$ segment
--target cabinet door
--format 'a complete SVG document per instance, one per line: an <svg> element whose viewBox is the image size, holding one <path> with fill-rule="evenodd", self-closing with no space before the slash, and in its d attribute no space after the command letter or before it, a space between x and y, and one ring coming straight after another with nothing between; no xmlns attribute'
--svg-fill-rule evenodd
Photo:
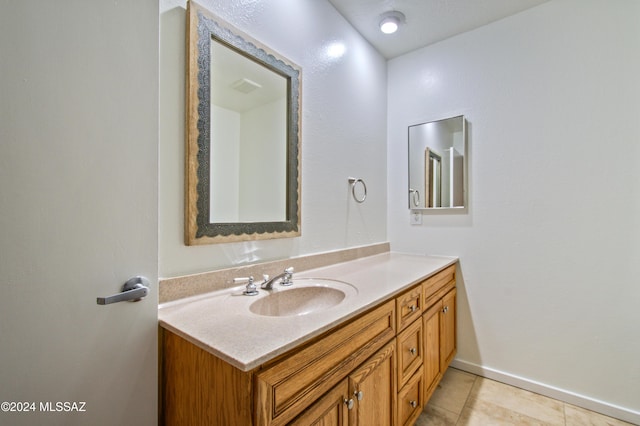
<svg viewBox="0 0 640 426"><path fill-rule="evenodd" d="M428 309L423 317L424 343L424 377L425 395L427 401L429 399L441 377L440 348L440 319L442 307L442 303L440 301Z"/></svg>
<svg viewBox="0 0 640 426"><path fill-rule="evenodd" d="M348 426L348 402L347 398L348 394L348 380L346 379L337 385L289 424L291 426Z"/></svg>
<svg viewBox="0 0 640 426"><path fill-rule="evenodd" d="M456 354L456 290L455 288L442 297L442 305L440 327L441 341L440 368L441 372L444 372Z"/></svg>
<svg viewBox="0 0 640 426"><path fill-rule="evenodd" d="M349 415L349 426L387 425L392 426L396 424L396 375L397 371L395 338L366 361L349 376L349 386L350 396L355 401Z"/></svg>
<svg viewBox="0 0 640 426"><path fill-rule="evenodd" d="M255 424L263 426L284 426L343 380L356 368L366 362L395 335L395 300L389 300L365 314L353 320L307 345L303 348L293 350L291 355L267 366L256 374L254 384L254 402Z"/></svg>

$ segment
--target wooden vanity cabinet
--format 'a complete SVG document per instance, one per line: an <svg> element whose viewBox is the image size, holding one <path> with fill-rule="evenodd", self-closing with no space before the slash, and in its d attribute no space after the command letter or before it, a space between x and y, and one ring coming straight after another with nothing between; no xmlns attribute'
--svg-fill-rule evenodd
<svg viewBox="0 0 640 426"><path fill-rule="evenodd" d="M367 360L395 336L395 305L393 299L317 340L281 359L257 371L255 375L255 419L257 425L284 425L312 404L361 365L371 365ZM395 355L393 359L395 365Z"/></svg>
<svg viewBox="0 0 640 426"><path fill-rule="evenodd" d="M424 338L424 376L425 395L428 400L442 377L440 359L440 323L441 303L436 303L427 310L423 317Z"/></svg>
<svg viewBox="0 0 640 426"><path fill-rule="evenodd" d="M398 352L398 389L396 409L397 413L397 425L402 426L412 426L422 410L424 403L424 376L422 371L424 354L424 332L422 319L423 295L423 285L419 285L395 298L398 312L398 320L402 325L403 330L396 337Z"/></svg>
<svg viewBox="0 0 640 426"><path fill-rule="evenodd" d="M440 345L440 359L442 372L448 368L456 353L456 289L454 288L445 295L442 300L442 305L440 327L441 334Z"/></svg>
<svg viewBox="0 0 640 426"><path fill-rule="evenodd" d="M384 405L384 401L371 397L388 398L391 393L394 402L383 410L395 414L396 359L395 352L396 321L395 300L388 300L367 312L254 370L244 372L171 332L164 329L161 334L162 404L161 423L166 425L199 424L230 426L277 426L289 424L304 412L304 416L324 415L341 419L344 411L336 405L341 393L343 402L350 400L356 388L370 395L365 402L359 401L353 408L361 407L351 424L367 412ZM341 388L343 381L348 385L346 394ZM380 383L381 377L388 377Z"/></svg>
<svg viewBox="0 0 640 426"><path fill-rule="evenodd" d="M321 425L327 426L386 425L395 426L396 411L396 344L393 340L372 356L340 383L314 403L288 425L297 426Z"/></svg>
<svg viewBox="0 0 640 426"><path fill-rule="evenodd" d="M396 302L399 332L396 339L398 351L398 377L397 422L398 426L408 426L413 425L431 396L456 353L456 298L455 265L452 265L424 281L419 285L397 297Z"/></svg>
<svg viewBox="0 0 640 426"><path fill-rule="evenodd" d="M305 425L330 426L387 425L412 426L456 353L455 297L455 266L451 266L400 295L381 303L365 313L250 371L244 372L168 330L161 329L161 404L160 423L168 426L190 424L257 426Z"/></svg>
<svg viewBox="0 0 640 426"><path fill-rule="evenodd" d="M423 318L424 340L424 377L425 403L430 398L456 353L456 297L455 264L423 282L423 296L425 311Z"/></svg>
<svg viewBox="0 0 640 426"><path fill-rule="evenodd" d="M168 330L160 329L160 365L161 371L160 386L161 408L159 424L168 426L189 425L207 425L246 426L252 424L252 373L244 372Z"/></svg>

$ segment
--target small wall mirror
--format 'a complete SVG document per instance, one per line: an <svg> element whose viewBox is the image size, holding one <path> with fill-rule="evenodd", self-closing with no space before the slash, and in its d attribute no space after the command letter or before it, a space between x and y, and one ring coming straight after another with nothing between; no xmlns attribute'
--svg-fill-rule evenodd
<svg viewBox="0 0 640 426"><path fill-rule="evenodd" d="M186 191L185 210L185 240L187 245L300 236L300 69L293 63L234 28L191 0L188 4L187 103Z"/></svg>
<svg viewBox="0 0 640 426"><path fill-rule="evenodd" d="M413 125L408 127L409 159L409 176L408 205L410 209L465 208L467 203L467 125L464 115L441 120Z"/></svg>

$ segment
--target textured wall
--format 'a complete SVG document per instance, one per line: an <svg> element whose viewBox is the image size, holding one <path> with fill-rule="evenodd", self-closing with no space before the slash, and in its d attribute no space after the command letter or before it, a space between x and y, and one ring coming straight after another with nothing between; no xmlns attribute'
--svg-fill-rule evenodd
<svg viewBox="0 0 640 426"><path fill-rule="evenodd" d="M184 69L184 46L185 2L163 1L160 6L160 229L160 277L167 277L210 270L238 264L289 257L386 241L386 62L338 13L328 2L313 0L290 1L282 0L251 2L233 0L200 2L237 27L302 67L302 236L298 238L189 247L183 245ZM356 204L349 195L347 178L352 175L365 179L369 192L365 204ZM329 53L334 43L342 43L346 49L343 57L332 57ZM269 164L264 164L264 173L269 173Z"/></svg>
<svg viewBox="0 0 640 426"><path fill-rule="evenodd" d="M389 234L392 250L460 256L463 282L460 289L459 360L463 365L484 367L504 376L515 376L561 390L565 397L572 392L600 407L616 405L636 412L635 422L640 421L640 333L640 286L637 278L640 255L640 147L640 55L640 3L633 1L598 1L558 0L390 61L389 65L388 110ZM410 226L407 205L407 125L464 113L470 123L470 206L467 214L424 214L422 226Z"/></svg>

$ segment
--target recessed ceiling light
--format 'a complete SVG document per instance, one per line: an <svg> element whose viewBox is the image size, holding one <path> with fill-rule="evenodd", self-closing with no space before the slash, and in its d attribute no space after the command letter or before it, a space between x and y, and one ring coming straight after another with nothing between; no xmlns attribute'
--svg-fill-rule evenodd
<svg viewBox="0 0 640 426"><path fill-rule="evenodd" d="M381 19L379 25L381 31L386 34L391 34L396 32L401 23L404 23L406 18L404 14L398 11L388 11L381 15Z"/></svg>

